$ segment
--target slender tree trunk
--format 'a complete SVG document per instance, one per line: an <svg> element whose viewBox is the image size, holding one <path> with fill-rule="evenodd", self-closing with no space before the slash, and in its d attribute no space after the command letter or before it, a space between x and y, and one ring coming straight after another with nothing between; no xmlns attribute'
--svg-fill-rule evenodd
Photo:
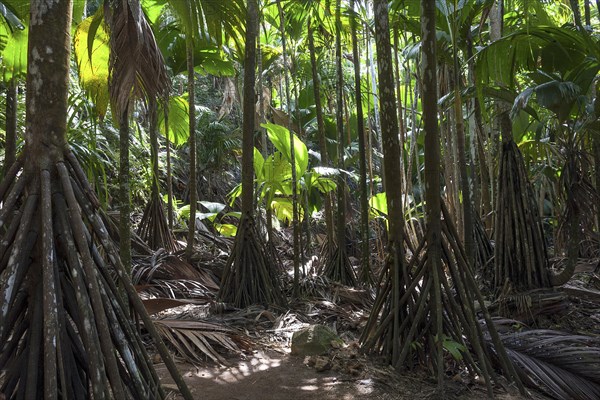
<svg viewBox="0 0 600 400"><path fill-rule="evenodd" d="M388 252L394 261L391 265L392 286L393 290L392 299L394 312L393 333L394 344L400 340L400 314L397 308L400 295L400 280L401 272L404 261L403 241L404 237L404 219L402 203L400 164L401 149L398 134L398 125L396 103L394 92L394 79L392 55L390 41L388 7L388 0L374 0L373 5L375 24L375 39L378 57L378 79L381 111L380 120L381 124L382 144L384 155L383 168L388 210L389 233L388 238ZM399 358L399 345L393 345L392 363L395 365Z"/></svg>
<svg viewBox="0 0 600 400"><path fill-rule="evenodd" d="M336 12L335 16L336 20L335 45L336 55L336 112L337 144L337 167L341 169L344 168L344 113L343 90L344 85L342 65L341 34L341 0L336 0ZM345 216L346 212L345 207L345 181L343 175L338 173L337 200L337 244L341 253L346 246L345 239Z"/></svg>
<svg viewBox="0 0 600 400"><path fill-rule="evenodd" d="M258 8L256 0L248 0L246 24L246 34L244 68L243 104L242 183L242 215L231 254L224 269L219 294L219 298L242 308L255 303L278 304L284 303L284 299L279 288L279 282L275 272L273 256L266 249L261 235L255 227L254 218L254 178L253 159L254 153L255 101L256 40L258 32Z"/></svg>
<svg viewBox="0 0 600 400"><path fill-rule="evenodd" d="M6 173L15 161L16 157L17 125L18 93L18 86L17 81L14 77L8 83L6 90L6 98L5 133L6 137L4 163L3 175L7 174Z"/></svg>
<svg viewBox="0 0 600 400"><path fill-rule="evenodd" d="M443 329L442 312L442 304L440 287L441 259L441 228L440 171L440 148L437 117L437 87L436 28L435 23L436 9L435 0L421 0L422 63L423 86L422 91L423 123L425 134L425 175L426 197L427 251L427 265L432 274L434 287L433 292L435 312L432 312L436 335L435 343L436 353L435 361L437 372L438 388L442 388L444 380L444 372L442 342Z"/></svg>
<svg viewBox="0 0 600 400"><path fill-rule="evenodd" d="M590 0L584 0L584 13L585 25L587 26L591 26L591 15L590 4Z"/></svg>
<svg viewBox="0 0 600 400"><path fill-rule="evenodd" d="M573 13L573 18L574 24L578 27L582 27L581 12L579 5L579 1L577 0L569 0L570 6Z"/></svg>
<svg viewBox="0 0 600 400"><path fill-rule="evenodd" d="M361 221L361 261L362 266L361 270L360 281L364 284L369 284L371 280L369 241L369 214L366 161L366 150L364 120L362 102L360 55L358 49L358 41L356 16L351 17L352 42L354 66L355 90L355 98L357 117L357 126L359 146L359 170L360 178L359 185L360 189ZM354 11L355 1L350 0L350 9Z"/></svg>
<svg viewBox="0 0 600 400"><path fill-rule="evenodd" d="M594 147L595 174L595 178L596 192L600 194L600 136L596 135L593 145ZM597 220L597 227L599 233L600 231L600 203L596 204Z"/></svg>
<svg viewBox="0 0 600 400"><path fill-rule="evenodd" d="M321 158L321 164L327 167L330 166L327 150L323 112L321 101L320 78L318 71L314 42L314 29L310 18L308 21L308 42L311 65L316 114L319 146ZM329 192L325 196L325 217L327 234L328 240L334 240L334 228L332 206L332 198Z"/></svg>
<svg viewBox="0 0 600 400"><path fill-rule="evenodd" d="M196 226L197 194L196 157L196 138L195 129L196 125L195 118L195 85L194 62L194 43L192 38L189 36L186 42L187 62L188 84L189 120L189 137L188 141L190 169L188 186L189 188L190 212L187 241L187 246L184 254L189 262L193 254L195 238Z"/></svg>
<svg viewBox="0 0 600 400"><path fill-rule="evenodd" d="M164 118L165 124L165 137L167 169L167 198L168 196L167 204L168 222L169 230L173 231L174 223L174 215L173 194L172 177L171 154L171 144L169 138L169 125L168 106L168 102L165 102Z"/></svg>
<svg viewBox="0 0 600 400"><path fill-rule="evenodd" d="M130 216L131 212L130 185L129 137L129 112L127 106L121 113L119 120L119 136L120 140L119 153L119 210L120 222L119 227L120 253L121 261L128 272L131 273L131 229L132 229Z"/></svg>
<svg viewBox="0 0 600 400"><path fill-rule="evenodd" d="M290 144L290 158L292 177L291 175L292 195L292 219L293 241L293 251L294 281L293 286L294 296L298 295L299 286L300 264L300 235L298 209L297 186L297 174L295 158L295 153L294 134L292 128L291 101L289 77L287 71L288 66L287 45L285 34L285 18L283 9L279 0L277 2L279 17L284 69L285 93L288 118L288 125Z"/></svg>
<svg viewBox="0 0 600 400"><path fill-rule="evenodd" d="M258 32L258 13L257 0L248 0L248 16L246 28L246 37L244 63L243 107L242 146L242 203L241 207L243 216L251 217L254 213L254 183L253 150L254 140L255 114L254 110L255 104L255 80L256 58L256 43Z"/></svg>
<svg viewBox="0 0 600 400"><path fill-rule="evenodd" d="M460 189L462 196L460 200L462 204L463 218L463 238L465 245L465 251L467 258L468 265L472 268L474 268L475 249L474 236L473 211L472 207L470 185L467 170L467 154L465 142L465 133L461 89L460 85L461 79L456 44L454 42L454 66L453 70L454 74L453 80L454 86L454 110L457 145Z"/></svg>

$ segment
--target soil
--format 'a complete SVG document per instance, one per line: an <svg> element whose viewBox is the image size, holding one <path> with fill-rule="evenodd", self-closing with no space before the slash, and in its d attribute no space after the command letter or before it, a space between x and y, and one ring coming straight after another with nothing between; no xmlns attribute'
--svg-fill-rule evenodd
<svg viewBox="0 0 600 400"><path fill-rule="evenodd" d="M357 374L349 374L341 370L329 370L318 372L300 357L290 355L286 352L265 349L255 351L249 356L241 358L229 358L227 366L206 365L196 366L186 363L179 363L178 366L195 399L216 400L352 400L356 399L377 400L431 399L435 398L458 399L482 399L487 397L485 386L479 384L467 385L449 379L445 384L443 393L440 397L435 383L426 377L413 374L399 374L390 367L378 366L367 360L365 365L361 360L361 372ZM161 363L155 366L164 383L169 399L176 400L182 399L165 366ZM498 387L494 398L505 400L525 399L511 388L505 389ZM547 399L543 395L533 394L530 399Z"/></svg>

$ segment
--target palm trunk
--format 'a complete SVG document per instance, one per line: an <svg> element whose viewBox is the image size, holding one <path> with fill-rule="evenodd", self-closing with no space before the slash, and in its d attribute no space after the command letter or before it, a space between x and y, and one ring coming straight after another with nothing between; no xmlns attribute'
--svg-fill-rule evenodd
<svg viewBox="0 0 600 400"><path fill-rule="evenodd" d="M174 217L173 194L172 177L171 154L171 144L169 138L169 129L168 102L165 102L164 118L165 124L165 137L167 169L167 196L168 198L167 203L168 225L171 232L173 231L174 223Z"/></svg>
<svg viewBox="0 0 600 400"><path fill-rule="evenodd" d="M437 377L438 387L442 388L444 379L443 352L441 338L443 334L442 319L442 305L440 285L441 261L441 223L440 216L441 212L440 193L440 148L437 115L437 83L436 34L435 17L436 9L435 2L430 0L421 0L422 64L423 88L422 93L423 115L423 125L425 133L425 139L424 143L425 153L426 216L427 232L427 259L428 269L433 277L433 299L435 308L432 312L434 329L437 337L435 341L435 366L437 370Z"/></svg>
<svg viewBox="0 0 600 400"><path fill-rule="evenodd" d="M355 95L355 99L357 116L357 126L359 145L359 171L360 177L359 186L360 190L361 220L361 261L362 266L361 270L360 279L361 283L368 284L372 281L369 258L370 257L369 244L369 211L367 186L366 153L367 150L365 141L364 120L362 104L360 58L358 47L357 24L355 15L351 19L353 57L354 61ZM355 1L351 0L349 9L354 10L354 5Z"/></svg>
<svg viewBox="0 0 600 400"><path fill-rule="evenodd" d="M300 237L298 209L297 186L297 174L295 158L294 134L292 128L291 102L289 77L287 73L288 60L287 53L287 46L285 34L285 21L283 9L279 0L277 2L279 17L284 69L285 92L288 117L288 125L290 144L290 158L292 177L291 175L292 195L292 219L293 241L293 254L294 276L293 286L294 296L298 295L299 286L300 264Z"/></svg>
<svg viewBox="0 0 600 400"><path fill-rule="evenodd" d="M155 340L160 353L186 399L192 398L142 304L118 255L118 251L98 213L99 203L81 167L66 143L70 54L71 1L52 2L33 0L31 4L29 40L29 64L27 82L27 116L24 155L15 162L0 187L0 219L7 228L0 240L0 296L3 300L0 318L0 368L3 372L1 393L8 398L45 399L71 398L118 399L139 398L166 399L138 331L132 328L127 307L118 294L114 279L115 272L131 303L144 322L145 327Z"/></svg>
<svg viewBox="0 0 600 400"><path fill-rule="evenodd" d="M255 227L254 218L254 177L253 160L255 116L255 79L256 57L256 40L258 32L258 8L256 0L248 0L244 66L242 146L242 214L232 251L223 272L221 285L218 297L224 301L231 302L237 307L243 308L255 303L280 304L284 302L283 296L280 290L278 278L275 274L275 263L264 245L261 235Z"/></svg>
<svg viewBox="0 0 600 400"><path fill-rule="evenodd" d="M321 101L320 78L318 72L314 42L314 36L313 27L309 18L308 25L308 43L311 62L311 66L316 113L319 146L321 158L321 164L327 167L330 166L327 151L323 113ZM325 196L325 217L327 234L328 240L334 240L334 228L332 206L332 198L329 192Z"/></svg>
<svg viewBox="0 0 600 400"><path fill-rule="evenodd" d="M6 89L6 100L5 133L6 137L3 174L5 175L15 161L16 157L17 125L18 93L18 87L17 80L14 78L10 80Z"/></svg>
<svg viewBox="0 0 600 400"><path fill-rule="evenodd" d="M396 108L396 101L393 90L394 84L393 66L390 43L388 8L387 0L375 0L373 4L375 23L375 38L378 57L378 79L381 111L380 120L381 125L382 145L384 156L383 164L384 180L387 198L389 231L388 240L388 252L392 261L390 273L392 277L392 300L394 312L393 316L392 341L398 344L400 336L400 314L398 308L398 301L400 297L400 278L404 264L404 218L402 204L400 161L401 149L398 134L398 124ZM392 351L392 363L396 364L399 358L399 346L395 344Z"/></svg>
<svg viewBox="0 0 600 400"><path fill-rule="evenodd" d="M460 83L460 76L458 62L458 57L455 49L454 60L454 77L453 81L454 85L454 111L455 121L457 150L458 154L459 186L462 193L463 229L463 237L468 265L472 268L474 268L475 249L474 238L473 211L472 212L471 194L467 170L467 155L465 143L465 134L461 92Z"/></svg>
<svg viewBox="0 0 600 400"><path fill-rule="evenodd" d="M600 138L597 134L593 143L594 148L595 176L596 192L600 194ZM597 220L597 228L600 233L600 203L596 204Z"/></svg>
<svg viewBox="0 0 600 400"><path fill-rule="evenodd" d="M196 225L197 195L196 161L195 108L195 85L194 62L194 42L189 36L186 43L187 61L188 85L189 121L189 134L188 145L189 149L190 175L188 185L189 189L190 209L190 214L187 241L187 246L184 254L189 262L193 254L195 237Z"/></svg>
<svg viewBox="0 0 600 400"><path fill-rule="evenodd" d="M120 252L121 260L127 271L131 274L131 221L130 217L131 211L130 186L130 172L129 149L129 117L128 106L122 112L119 121L119 136L120 140L119 153L119 226Z"/></svg>

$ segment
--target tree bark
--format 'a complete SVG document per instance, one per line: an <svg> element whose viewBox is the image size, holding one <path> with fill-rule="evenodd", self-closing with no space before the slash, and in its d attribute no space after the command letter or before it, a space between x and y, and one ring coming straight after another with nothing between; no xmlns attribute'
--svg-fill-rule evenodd
<svg viewBox="0 0 600 400"><path fill-rule="evenodd" d="M444 375L442 340L443 331L442 322L441 279L441 226L440 171L440 148L437 115L437 87L436 28L435 23L436 9L435 0L421 0L422 66L422 77L423 86L422 91L423 125L425 136L424 146L425 150L425 172L427 243L427 266L433 277L433 299L435 308L432 312L434 328L433 330L436 334L435 345L436 350L435 365L437 372L437 380L439 388L443 387Z"/></svg>
<svg viewBox="0 0 600 400"><path fill-rule="evenodd" d="M189 121L189 131L188 146L189 148L190 176L188 184L189 190L190 208L190 212L187 241L187 246L185 252L185 256L189 262L193 254L195 238L196 226L197 194L196 157L196 139L195 130L196 126L195 117L195 85L194 62L194 44L191 34L187 39L186 43L187 63L188 85Z"/></svg>
<svg viewBox="0 0 600 400"><path fill-rule="evenodd" d="M15 161L16 157L17 125L18 93L18 86L16 78L12 78L8 83L6 90L6 100L5 133L6 137L4 163L3 175L5 175Z"/></svg>
<svg viewBox="0 0 600 400"><path fill-rule="evenodd" d="M398 125L396 103L394 91L394 78L389 27L388 2L384 0L374 0L373 5L375 24L375 36L378 64L378 79L381 113L380 117L382 145L384 156L383 163L384 183L387 197L389 231L388 238L388 252L392 261L390 273L392 277L393 329L392 339L394 343L399 342L400 326L400 312L398 308L400 289L400 278L402 267L404 263L404 218L402 204L400 160L401 150L398 134ZM399 358L399 345L395 344L392 348L392 363L396 364Z"/></svg>
<svg viewBox="0 0 600 400"><path fill-rule="evenodd" d="M130 129L129 128L129 112L127 106L122 112L119 118L119 136L120 140L119 153L119 224L120 254L121 260L127 271L131 274L131 265L132 261L131 250L131 230L132 228L130 216L131 212L130 177L129 144Z"/></svg>
<svg viewBox="0 0 600 400"><path fill-rule="evenodd" d="M330 166L327 150L325 131L325 127L323 115L323 110L321 101L320 78L318 71L314 41L314 30L311 19L308 20L308 40L309 52L311 63L311 67L316 114L318 134L318 139L321 158L321 164L326 167ZM328 240L334 240L334 227L332 205L332 195L328 192L325 196L325 220Z"/></svg>
<svg viewBox="0 0 600 400"><path fill-rule="evenodd" d="M360 57L358 49L358 41L356 16L351 16L352 43L354 66L355 94L355 98L357 117L357 126L359 146L359 176L361 219L361 269L360 279L362 284L368 284L371 280L369 241L369 213L366 162L366 154L367 150L365 141L364 120L362 102ZM351 0L349 9L354 10L355 1Z"/></svg>
<svg viewBox="0 0 600 400"><path fill-rule="evenodd" d="M292 200L292 219L293 241L293 261L294 271L293 290L294 296L298 295L299 286L300 264L300 236L298 207L297 184L297 174L295 158L294 134L292 128L292 123L291 102L289 77L287 72L288 66L287 45L285 35L285 18L283 9L280 0L278 0L277 5L278 9L280 26L279 27L281 36L284 67L285 94L288 119L288 125L290 145L291 178Z"/></svg>
<svg viewBox="0 0 600 400"><path fill-rule="evenodd" d="M255 118L255 80L256 58L256 43L258 32L258 9L256 0L248 0L244 65L243 108L243 123L242 130L243 134L242 145L243 146L242 153L242 215L251 216L254 214L254 169L253 165L254 159L253 155Z"/></svg>

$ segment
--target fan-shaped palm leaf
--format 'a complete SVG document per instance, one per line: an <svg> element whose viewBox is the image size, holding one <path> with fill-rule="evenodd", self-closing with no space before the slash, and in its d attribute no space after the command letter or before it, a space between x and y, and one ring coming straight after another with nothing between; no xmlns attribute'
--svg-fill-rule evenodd
<svg viewBox="0 0 600 400"><path fill-rule="evenodd" d="M247 349L250 345L249 339L234 330L221 325L201 321L181 320L164 320L155 320L154 325L167 343L174 347L178 354L185 359L194 363L199 362L203 362L203 355L211 359L216 362L225 363L223 356L216 351L215 347L219 347L231 352L240 353L240 346Z"/></svg>
<svg viewBox="0 0 600 400"><path fill-rule="evenodd" d="M498 81L509 83L514 83L516 73L523 71L534 71L539 68L551 72L560 72L564 79L573 81L584 90L591 84L593 78L600 67L600 47L596 41L586 33L565 27L537 26L520 30L492 43L479 52L478 57L476 74L481 82ZM573 79L570 75L578 76L579 80Z"/></svg>
<svg viewBox="0 0 600 400"><path fill-rule="evenodd" d="M517 367L526 383L558 399L587 399L600 398L600 341L593 338L549 330L531 330L518 333L508 333L502 334L502 340L509 356Z"/></svg>

